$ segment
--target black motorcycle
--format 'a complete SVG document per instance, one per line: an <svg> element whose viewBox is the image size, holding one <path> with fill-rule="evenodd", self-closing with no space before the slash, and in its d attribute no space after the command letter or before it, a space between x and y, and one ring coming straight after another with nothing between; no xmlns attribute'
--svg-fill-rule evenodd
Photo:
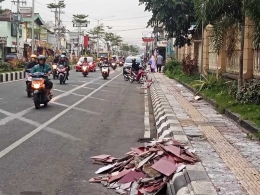
<svg viewBox="0 0 260 195"><path fill-rule="evenodd" d="M130 76L131 72L131 70L130 72L131 67L124 67L123 69L123 73L124 79L125 81L129 81Z"/></svg>
<svg viewBox="0 0 260 195"><path fill-rule="evenodd" d="M45 84L44 85L45 78L43 77L47 76L45 74L40 72L37 72L32 74L32 85L31 83L33 94L33 98L34 104L36 109L40 109L40 105L43 104L45 105L43 106L47 106L47 105L49 101L46 97ZM52 95L50 93L49 95L49 99L52 99Z"/></svg>

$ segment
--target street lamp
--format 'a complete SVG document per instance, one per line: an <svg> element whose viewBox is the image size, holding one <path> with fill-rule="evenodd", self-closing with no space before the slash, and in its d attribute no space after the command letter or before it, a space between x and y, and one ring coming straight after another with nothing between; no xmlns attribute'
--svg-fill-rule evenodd
<svg viewBox="0 0 260 195"><path fill-rule="evenodd" d="M101 19L95 19L95 18L91 18L92 19L96 20L96 21L98 21L98 26L99 26L99 23L100 21L114 17L114 16L109 16L109 17L106 17ZM99 56L99 39L100 39L99 34L96 35L98 36L98 40L97 40L97 58ZM89 17L90 18L90 17Z"/></svg>

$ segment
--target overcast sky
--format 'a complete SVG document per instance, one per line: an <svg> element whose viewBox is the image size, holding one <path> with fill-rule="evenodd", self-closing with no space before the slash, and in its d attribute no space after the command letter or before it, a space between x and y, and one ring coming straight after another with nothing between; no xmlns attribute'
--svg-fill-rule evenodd
<svg viewBox="0 0 260 195"><path fill-rule="evenodd" d="M109 26L114 27L110 30L106 30L109 32L113 32L123 37L124 41L130 44L141 45L143 33L151 32L151 29L146 29L147 22L152 14L144 11L144 6L139 6L139 0L65 0L66 5L65 12L62 16L63 23L69 30L73 30L72 23L72 14L84 14L89 15L90 26L85 30L87 30L97 25L96 18L105 19L99 22L104 24L105 26ZM35 0L35 12L40 14L44 21L54 21L54 14L47 8L46 4L51 3L56 1L54 0ZM6 0L0 5L4 8L10 9L16 12L16 4L15 6L10 3L10 0ZM27 0L27 5L28 7L32 5L32 0ZM24 2L25 0L19 0Z"/></svg>

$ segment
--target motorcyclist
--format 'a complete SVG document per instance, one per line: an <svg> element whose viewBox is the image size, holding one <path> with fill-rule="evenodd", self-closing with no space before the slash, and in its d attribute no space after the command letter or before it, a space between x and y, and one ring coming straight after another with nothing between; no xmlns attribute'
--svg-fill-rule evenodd
<svg viewBox="0 0 260 195"><path fill-rule="evenodd" d="M58 63L58 65L65 65L63 66L67 68L67 73L69 76L69 73L70 69L69 64L66 59L66 56L65 55L61 55L61 57ZM68 81L68 76L67 79Z"/></svg>
<svg viewBox="0 0 260 195"><path fill-rule="evenodd" d="M26 70L33 68L34 66L38 64L37 61L37 56L34 54L33 53L30 57L31 59L30 63L27 65Z"/></svg>
<svg viewBox="0 0 260 195"><path fill-rule="evenodd" d="M57 53L55 56L55 60L54 58L53 63L57 64L59 61L59 55Z"/></svg>
<svg viewBox="0 0 260 195"><path fill-rule="evenodd" d="M133 59L132 60L132 71L136 73L137 74L138 74L139 68L139 63L137 63L135 58Z"/></svg>
<svg viewBox="0 0 260 195"><path fill-rule="evenodd" d="M88 58L86 57L84 57L83 65L86 64L87 66L88 62Z"/></svg>
<svg viewBox="0 0 260 195"><path fill-rule="evenodd" d="M67 60L68 66L69 64L69 58L65 55L67 54L66 51L63 51L61 55L64 55L65 57L66 62Z"/></svg>
<svg viewBox="0 0 260 195"><path fill-rule="evenodd" d="M48 75L49 77L51 73L51 68L48 64L44 63L46 62L46 60L45 56L41 55L39 55L38 58L38 64L31 69L31 73L41 72L42 73L46 74L45 79L45 83L44 81L45 86L46 98L48 100L50 100L49 97L50 92L53 86L53 83L48 79Z"/></svg>

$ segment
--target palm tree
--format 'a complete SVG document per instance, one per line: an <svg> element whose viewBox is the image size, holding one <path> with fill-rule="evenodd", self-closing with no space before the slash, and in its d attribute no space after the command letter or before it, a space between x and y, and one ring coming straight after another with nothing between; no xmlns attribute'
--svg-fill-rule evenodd
<svg viewBox="0 0 260 195"><path fill-rule="evenodd" d="M260 43L260 6L258 0L198 0L194 0L195 9L198 21L212 24L214 28L213 27L211 42L211 46L219 55L224 45L226 47L228 60L235 56L237 44L240 40L240 46L241 52L240 52L239 75L238 81L239 85L238 90L239 90L243 83L243 61L244 39L245 18L248 17L253 22L254 26L254 44L257 49L259 49Z"/></svg>
<svg viewBox="0 0 260 195"><path fill-rule="evenodd" d="M104 25L102 24L98 26L97 26L92 29L88 31L89 34L93 36L93 38L98 39L100 40L103 36L104 37L105 32Z"/></svg>
<svg viewBox="0 0 260 195"><path fill-rule="evenodd" d="M0 7L0 14L3 13L4 10L1 9L1 5ZM0 3L4 1L5 0L0 0Z"/></svg>

